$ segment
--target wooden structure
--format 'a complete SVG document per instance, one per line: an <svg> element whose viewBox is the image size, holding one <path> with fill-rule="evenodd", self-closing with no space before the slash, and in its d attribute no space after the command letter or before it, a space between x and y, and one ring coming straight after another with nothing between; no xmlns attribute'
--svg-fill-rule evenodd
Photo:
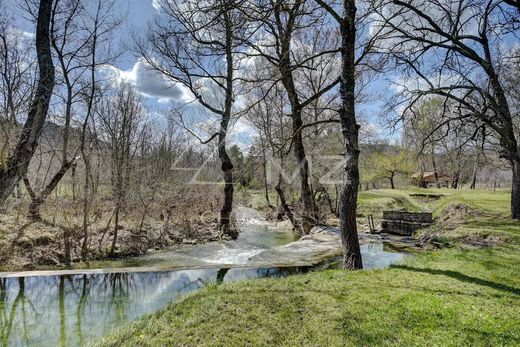
<svg viewBox="0 0 520 347"><path fill-rule="evenodd" d="M403 211L383 211L382 231L399 235L410 236L417 230L431 225L433 221L432 213L419 213Z"/></svg>
<svg viewBox="0 0 520 347"><path fill-rule="evenodd" d="M434 186L438 183L442 186L448 186L452 181L452 177L433 171L427 171L423 172L419 172L415 173L410 177L415 185L425 188Z"/></svg>

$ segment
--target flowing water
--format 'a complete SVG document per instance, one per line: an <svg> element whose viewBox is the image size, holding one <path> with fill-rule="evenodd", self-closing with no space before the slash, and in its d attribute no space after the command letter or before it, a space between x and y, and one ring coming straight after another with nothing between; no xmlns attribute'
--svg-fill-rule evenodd
<svg viewBox="0 0 520 347"><path fill-rule="evenodd" d="M146 313L154 312L181 295L195 290L209 283L267 277L278 277L307 271L313 266L340 254L341 250L338 232L324 228L299 240L292 231L275 229L253 210L240 207L237 211L241 233L236 241L198 245L185 245L135 258L115 262L90 264L91 268L48 272L0 273L0 345L5 346L69 346L82 345L124 324L135 320ZM402 259L406 254L387 250L389 244L385 240L361 237L362 253L365 268L383 267ZM104 264L104 269L95 269Z"/></svg>

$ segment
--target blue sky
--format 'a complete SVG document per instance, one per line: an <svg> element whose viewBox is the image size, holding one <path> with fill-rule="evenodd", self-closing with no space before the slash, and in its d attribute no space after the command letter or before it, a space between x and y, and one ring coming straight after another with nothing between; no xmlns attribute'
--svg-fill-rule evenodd
<svg viewBox="0 0 520 347"><path fill-rule="evenodd" d="M145 106L153 113L168 110L171 106L171 102L190 97L187 92L176 86L172 88L161 76L146 69L134 52L130 49L135 37L141 35L145 32L147 24L157 12L153 4L153 0L116 0L116 9L127 18L115 34L116 38L120 43L123 53L114 63L111 69L120 78L132 84L144 97ZM358 105L358 112L363 115L372 128L381 129L378 120L383 103L381 101L381 94L390 88L388 81L379 78L369 87L376 96L375 101L362 105ZM242 145L247 146L254 132L253 128L240 119L235 125L233 131L235 141ZM15 0L6 0L13 17L20 20L19 24L25 31L34 32L34 24L27 22L19 9ZM397 137L387 133L385 137ZM378 131L380 135L384 135L382 131Z"/></svg>
<svg viewBox="0 0 520 347"><path fill-rule="evenodd" d="M153 6L153 0L117 0L117 6L121 11L122 13L127 12L128 14L128 18L119 31L119 34L122 40L129 43L133 40L132 35L143 33L146 28L147 22L152 19L156 11ZM136 62L136 57L130 52L128 52L122 56L117 63L117 67L123 70L128 70L132 68Z"/></svg>
<svg viewBox="0 0 520 347"><path fill-rule="evenodd" d="M129 35L143 33L146 28L147 22L152 19L156 11L153 5L153 0L117 0L122 11L128 11L128 21L123 26L120 31L121 38L126 42L131 42L133 38ZM382 99L388 92L391 87L390 82L382 78L379 78L368 87L375 96L373 101L358 106L358 110L359 114L363 114L364 118L369 122L371 127L378 129L378 135L393 139L399 138L399 132L392 134L382 131L379 119L384 103ZM126 52L116 64L116 67L122 70L128 71L135 67L138 58L134 56L131 52ZM249 141L251 135L246 132L252 130L243 124L238 124L236 128L238 128L237 139L240 143ZM157 86L153 86L150 82L147 88L142 88L150 92L150 88L156 90ZM157 106L163 108L168 105L159 103ZM175 95L175 90L170 94ZM154 99L157 101L161 97Z"/></svg>

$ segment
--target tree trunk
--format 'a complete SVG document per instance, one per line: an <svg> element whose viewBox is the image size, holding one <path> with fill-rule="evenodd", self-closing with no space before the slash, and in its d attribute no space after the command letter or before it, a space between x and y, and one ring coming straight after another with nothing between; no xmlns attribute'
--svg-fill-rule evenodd
<svg viewBox="0 0 520 347"><path fill-rule="evenodd" d="M237 235L232 231L230 226L233 201L234 186L233 173L233 165L227 152L226 147L226 139L228 127L230 119L231 109L231 99L228 110L222 118L219 135L218 144L218 153L224 178L224 201L220 213L219 229L222 234L235 238Z"/></svg>
<svg viewBox="0 0 520 347"><path fill-rule="evenodd" d="M419 178L418 184L419 188L426 188L426 183L424 179L425 165L424 161L422 159L421 161L421 165L420 169Z"/></svg>
<svg viewBox="0 0 520 347"><path fill-rule="evenodd" d="M336 209L333 203L327 188L322 186L321 188L322 194L326 201L330 212L337 217L339 217L338 211ZM360 187L359 189L361 189L361 184Z"/></svg>
<svg viewBox="0 0 520 347"><path fill-rule="evenodd" d="M344 16L341 24L342 46L341 52L342 64L340 91L342 106L339 112L342 132L345 144L345 174L341 193L340 208L340 228L344 257L343 264L346 269L363 269L362 260L357 230L356 214L357 208L357 199L359 183L359 145L358 140L359 126L356 121L355 106L355 27L356 8L354 0L343 0Z"/></svg>
<svg viewBox="0 0 520 347"><path fill-rule="evenodd" d="M512 219L520 219L520 157L517 156L512 162L512 168L513 172L512 179L511 204Z"/></svg>
<svg viewBox="0 0 520 347"><path fill-rule="evenodd" d="M113 237L110 251L110 255L113 256L115 252L116 243L117 243L119 223L119 222L120 202L118 201L116 205L114 220L115 225L114 226Z"/></svg>
<svg viewBox="0 0 520 347"><path fill-rule="evenodd" d="M220 126L218 141L218 153L224 178L224 201L220 213L219 229L222 234L235 238L239 235L232 231L230 226L233 203L234 184L233 175L233 166L226 149L226 140L229 123L231 118L233 102L233 76L234 72L233 59L233 41L232 22L229 16L229 8L224 8L222 12L224 18L225 30L226 64L226 77L225 100L224 110Z"/></svg>
<svg viewBox="0 0 520 347"><path fill-rule="evenodd" d="M265 159L264 160L262 167L263 165L263 169L264 187L264 192L266 201L269 207L273 206L272 205L270 201L269 195L269 191L267 179L267 171L266 167L267 165Z"/></svg>
<svg viewBox="0 0 520 347"><path fill-rule="evenodd" d="M303 127L302 112L302 107L297 90L293 75L294 69L291 62L292 56L291 46L292 40L292 28L288 27L283 27L282 23L278 21L278 28L280 35L279 60L278 67L281 77L281 81L287 94L291 108L292 128L292 141L293 151L300 177L300 191L303 207L301 225L304 233L309 233L312 228L317 222L317 218L316 207L313 200L312 190L309 184L309 167L303 142L302 127ZM277 17L284 11L283 6L283 2L276 2L275 9ZM296 2L293 13L300 11L299 7L302 3Z"/></svg>
<svg viewBox="0 0 520 347"><path fill-rule="evenodd" d="M82 213L82 228L83 240L81 250L81 255L84 261L86 258L88 250L88 246L89 240L88 241L89 232L88 234L89 214L90 201L89 196L89 184L91 172L90 167L90 160L86 154L86 150L84 144L81 147L85 168L85 173L84 182L83 189L84 187L82 206L83 204Z"/></svg>
<svg viewBox="0 0 520 347"><path fill-rule="evenodd" d="M67 93L65 107L65 122L63 130L62 165L45 188L41 191L37 199L33 199L29 207L29 218L33 219L33 220L41 218L39 213L40 207L46 200L48 197L55 189L68 170L72 167L76 159L69 161L67 153L68 149L70 125L72 116L73 88L69 78L69 71L62 52L56 44L54 40L51 40L52 47L54 48L58 56L66 88ZM56 196L59 194L56 191Z"/></svg>
<svg viewBox="0 0 520 347"><path fill-rule="evenodd" d="M21 197L22 199L22 192L20 182L18 182L18 184L16 186L16 198L20 199Z"/></svg>
<svg viewBox="0 0 520 347"><path fill-rule="evenodd" d="M72 166L71 170L72 188L72 198L74 202L76 199L76 164L75 162Z"/></svg>
<svg viewBox="0 0 520 347"><path fill-rule="evenodd" d="M37 20L36 37L36 51L38 60L39 74L37 87L24 125L17 144L11 156L9 157L6 168L0 168L0 205L6 200L22 177L26 174L29 163L35 151L44 124L46 119L50 100L53 92L55 81L55 72L51 54L49 34L49 27L51 15L52 0L40 0Z"/></svg>
<svg viewBox="0 0 520 347"><path fill-rule="evenodd" d="M233 183L233 166L229 157L225 149L225 145L218 145L223 148L219 150L219 154L222 165L222 169L224 177L224 200L222 208L220 212L220 230L223 235L233 236L233 234L230 226L232 209L234 188Z"/></svg>
<svg viewBox="0 0 520 347"><path fill-rule="evenodd" d="M437 167L436 163L435 156L434 152L432 151L431 157L432 165L434 173L434 176L437 188L441 188L439 180L438 172L437 171Z"/></svg>
<svg viewBox="0 0 520 347"><path fill-rule="evenodd" d="M391 187L391 189L395 189L394 177L393 173L390 177L389 175L389 180Z"/></svg>
<svg viewBox="0 0 520 347"><path fill-rule="evenodd" d="M308 160L307 159L303 142L303 138L301 129L303 125L301 111L297 107L293 114L293 129L294 139L293 137L294 154L299 172L300 176L300 192L303 205L302 218L302 228L304 233L309 234L313 226L317 224L317 217L316 210L313 198L313 194L309 182L309 177L310 179Z"/></svg>
<svg viewBox="0 0 520 347"><path fill-rule="evenodd" d="M25 175L23 179L26 189L31 199L31 202L28 208L28 215L27 215L30 220L35 221L40 219L39 206L43 203L38 196L37 196L32 188L28 179Z"/></svg>
<svg viewBox="0 0 520 347"><path fill-rule="evenodd" d="M28 213L28 217L32 220L36 220L41 218L40 213L40 208L41 206L56 187L66 173L72 166L74 164L75 158L71 161L63 163L60 169L56 173L46 187L42 190L38 196L34 194L29 194L31 198L31 202L29 206ZM29 182L24 177L24 181L27 187L29 187Z"/></svg>
<svg viewBox="0 0 520 347"><path fill-rule="evenodd" d="M262 136L260 136L260 138L262 149L262 156L263 162L262 160L263 178L264 182L265 198L268 205L270 207L272 206L270 202L268 185L267 170L267 160L266 156L265 145Z"/></svg>
<svg viewBox="0 0 520 347"><path fill-rule="evenodd" d="M91 164L89 156L93 152L87 153L86 145L88 124L94 106L95 94L97 89L96 78L96 73L97 67L96 58L98 34L98 27L95 25L91 45L90 76L90 90L87 101L86 115L82 125L80 151L85 166L84 189L82 219L82 228L83 240L81 248L81 256L83 260L86 260L88 251L89 241L89 233L88 229L90 205L89 188L91 189L93 195L95 191L94 183L91 179ZM73 167L73 178L75 173L75 167ZM95 131L95 126L94 129L94 138L96 138ZM98 17L96 17L96 23L98 23ZM101 239L99 245L101 246Z"/></svg>
<svg viewBox="0 0 520 347"><path fill-rule="evenodd" d="M452 180L451 188L453 189L457 189L458 187L459 180L460 176L460 172L456 172Z"/></svg>
<svg viewBox="0 0 520 347"><path fill-rule="evenodd" d="M64 258L66 266L71 264L71 237L70 228L66 227L63 230L64 250Z"/></svg>
<svg viewBox="0 0 520 347"><path fill-rule="evenodd" d="M281 173L280 173L278 178L278 182L275 188L276 191L280 199L280 203L283 210L291 222L293 226L296 230L303 231L297 220L294 217L294 215L292 211L288 205L286 201L285 195L282 186L283 178Z"/></svg>
<svg viewBox="0 0 520 347"><path fill-rule="evenodd" d="M479 157L479 153L477 153L475 157L473 172L472 177L472 181L470 186L471 187L469 188L474 190L476 187L477 174L478 170Z"/></svg>

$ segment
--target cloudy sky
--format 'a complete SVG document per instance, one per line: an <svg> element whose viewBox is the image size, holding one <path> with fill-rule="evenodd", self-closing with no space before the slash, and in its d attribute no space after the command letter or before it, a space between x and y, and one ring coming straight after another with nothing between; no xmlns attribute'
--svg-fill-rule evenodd
<svg viewBox="0 0 520 347"><path fill-rule="evenodd" d="M171 107L172 101L185 103L192 100L191 94L183 87L179 85L172 85L161 75L146 68L146 65L130 48L134 39L145 32L147 24L158 11L156 0L115 0L117 9L123 14L127 14L127 19L115 34L120 41L123 53L113 65L106 68L119 80L132 84L142 96L146 107L152 113L157 113L161 111L166 111ZM233 125L232 136L233 141L245 148L250 142L256 131L245 120L240 119ZM366 116L371 128L378 129L377 118L381 105L376 102L358 107L358 111ZM17 0L3 0L6 1L15 18L25 17L17 7ZM373 87L375 91L384 89L384 81L377 81ZM33 24L22 23L23 30L34 32Z"/></svg>
<svg viewBox="0 0 520 347"><path fill-rule="evenodd" d="M119 76L129 82L147 99L147 103L161 109L165 109L173 100L185 102L191 100L191 94L181 86L173 86L158 74L149 71L144 63L129 50L119 60L113 68ZM118 0L120 9L128 13L128 20L120 30L120 36L124 42L132 42L134 35L142 34L146 28L147 22L153 19L158 10L156 0ZM382 136L381 127L377 119L383 105L382 102L373 101L364 105L358 105L358 113L363 115L366 121L366 126L373 132ZM232 139L242 147L247 147L255 133L254 128L243 119L239 119L233 126ZM372 89L375 94L389 87L389 82L382 80L373 82ZM395 138L398 134L387 136Z"/></svg>
<svg viewBox="0 0 520 347"><path fill-rule="evenodd" d="M134 36L140 35L146 30L147 22L152 20L157 10L154 6L154 0L116 0L122 13L127 13L128 17L126 21L120 28L117 34L121 39L122 47L125 53L121 56L112 68L112 72L116 73L121 79L132 84L143 96L151 99L160 104L166 104L173 100L181 98L187 98L186 92L178 86L173 86L157 73L151 72L139 58L129 49L124 45L131 45L134 40Z"/></svg>
<svg viewBox="0 0 520 347"><path fill-rule="evenodd" d="M191 93L181 85L173 85L159 74L146 68L146 64L130 50L126 50L125 54L121 56L111 69L120 79L130 83L135 87L138 92L142 94L148 107L167 110L173 101L183 103L187 103L193 100ZM121 11L128 14L128 19L125 24L121 27L118 34L123 42L132 43L135 35L141 35L146 29L147 23L152 19L159 9L157 5L157 0L116 0ZM238 143L241 147L246 148L255 132L254 128L247 124L246 120L240 119L233 124L232 137L232 141ZM199 128L209 128L208 123ZM207 122L212 124L216 121L212 119ZM197 121L196 125L203 121Z"/></svg>

